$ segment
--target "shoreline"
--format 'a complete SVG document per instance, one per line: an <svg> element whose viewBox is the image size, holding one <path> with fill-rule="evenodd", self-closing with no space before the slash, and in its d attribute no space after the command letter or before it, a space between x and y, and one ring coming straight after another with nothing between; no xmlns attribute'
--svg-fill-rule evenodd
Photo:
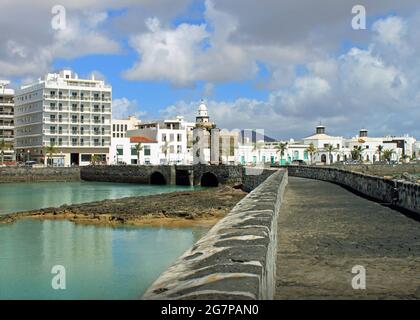
<svg viewBox="0 0 420 320"><path fill-rule="evenodd" d="M151 195L128 197L116 199L108 199L99 201L33 210L8 214L0 216L0 225L12 223L19 220L64 220L79 224L103 226L131 226L138 227L142 226L183 227L192 227L196 226L211 227L227 214L247 193L241 190L226 186L201 190L195 190L181 191Z"/></svg>

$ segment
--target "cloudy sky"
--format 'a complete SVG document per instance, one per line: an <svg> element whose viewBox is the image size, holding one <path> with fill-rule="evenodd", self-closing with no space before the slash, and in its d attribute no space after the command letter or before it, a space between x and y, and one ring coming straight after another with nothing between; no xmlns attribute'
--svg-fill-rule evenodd
<svg viewBox="0 0 420 320"><path fill-rule="evenodd" d="M322 122L331 134L349 136L355 135L360 127L368 128L371 135L396 134L410 134L420 138L420 4L418 0L316 0L119 0L60 0L66 11L66 28L56 31L51 25L53 7L57 4L57 0L0 0L0 79L10 79L14 87L41 77L45 73L67 67L84 76L94 73L113 85L114 115L119 118L134 114L144 119L153 119L180 114L192 119L201 97L207 101L211 116L221 128L264 129L267 135L277 138L300 138L312 134L314 126ZM367 13L367 30L353 30L352 25L352 7L358 4L364 5Z"/></svg>

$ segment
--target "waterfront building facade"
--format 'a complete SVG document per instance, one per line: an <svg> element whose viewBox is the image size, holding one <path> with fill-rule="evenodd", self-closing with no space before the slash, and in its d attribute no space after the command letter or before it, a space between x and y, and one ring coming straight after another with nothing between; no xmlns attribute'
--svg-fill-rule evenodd
<svg viewBox="0 0 420 320"><path fill-rule="evenodd" d="M122 138L127 137L127 131L136 129L137 125L141 124L141 120L138 119L134 116L130 116L126 119L112 119L111 123L112 125L112 138Z"/></svg>
<svg viewBox="0 0 420 320"><path fill-rule="evenodd" d="M93 156L97 162L107 163L109 159L109 150L111 139L112 87L101 80L95 80L94 76L89 79L79 79L77 75L69 70L63 70L58 73L48 73L45 77L32 84L23 86L16 92L15 107L15 148L20 160L32 160L45 164L49 163L57 166L86 165L92 163ZM45 149L49 146L53 146L57 149L51 160Z"/></svg>
<svg viewBox="0 0 420 320"><path fill-rule="evenodd" d="M159 164L160 160L159 153L160 155L158 144L156 140L153 140L143 136L135 136L131 137L117 138L112 138L111 142L110 153L110 164L117 165L144 165Z"/></svg>
<svg viewBox="0 0 420 320"><path fill-rule="evenodd" d="M141 144L140 138L147 142L148 140L157 143L152 146L150 145L151 154L144 158L144 160L141 159L140 162L145 161L155 165L160 164L192 164L192 148L191 133L195 124L185 121L183 117L179 116L174 119L161 120L155 121L142 122L138 124L136 129L127 131L127 138L137 138ZM132 143L133 139L129 142Z"/></svg>
<svg viewBox="0 0 420 320"><path fill-rule="evenodd" d="M0 80L0 143L5 144L0 151L2 154L2 159L4 163L9 163L15 160L15 156L13 147L14 143L14 90L6 87L11 83L6 80Z"/></svg>

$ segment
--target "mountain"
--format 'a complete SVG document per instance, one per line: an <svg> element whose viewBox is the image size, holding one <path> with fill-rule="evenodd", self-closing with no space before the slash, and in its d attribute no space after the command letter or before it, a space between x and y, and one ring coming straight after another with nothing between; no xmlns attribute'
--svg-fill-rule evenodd
<svg viewBox="0 0 420 320"><path fill-rule="evenodd" d="M266 142L272 142L277 141L277 140L262 134L261 133L254 130L241 130L239 138L239 142L241 143L245 140L254 143L257 141L259 141L263 140Z"/></svg>

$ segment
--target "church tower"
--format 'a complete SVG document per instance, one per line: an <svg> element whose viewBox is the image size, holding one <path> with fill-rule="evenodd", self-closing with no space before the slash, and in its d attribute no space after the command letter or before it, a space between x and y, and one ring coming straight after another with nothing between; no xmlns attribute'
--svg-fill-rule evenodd
<svg viewBox="0 0 420 320"><path fill-rule="evenodd" d="M206 124L210 122L209 119L207 107L203 100L201 100L201 102L199 106L196 118L196 123L199 124Z"/></svg>

